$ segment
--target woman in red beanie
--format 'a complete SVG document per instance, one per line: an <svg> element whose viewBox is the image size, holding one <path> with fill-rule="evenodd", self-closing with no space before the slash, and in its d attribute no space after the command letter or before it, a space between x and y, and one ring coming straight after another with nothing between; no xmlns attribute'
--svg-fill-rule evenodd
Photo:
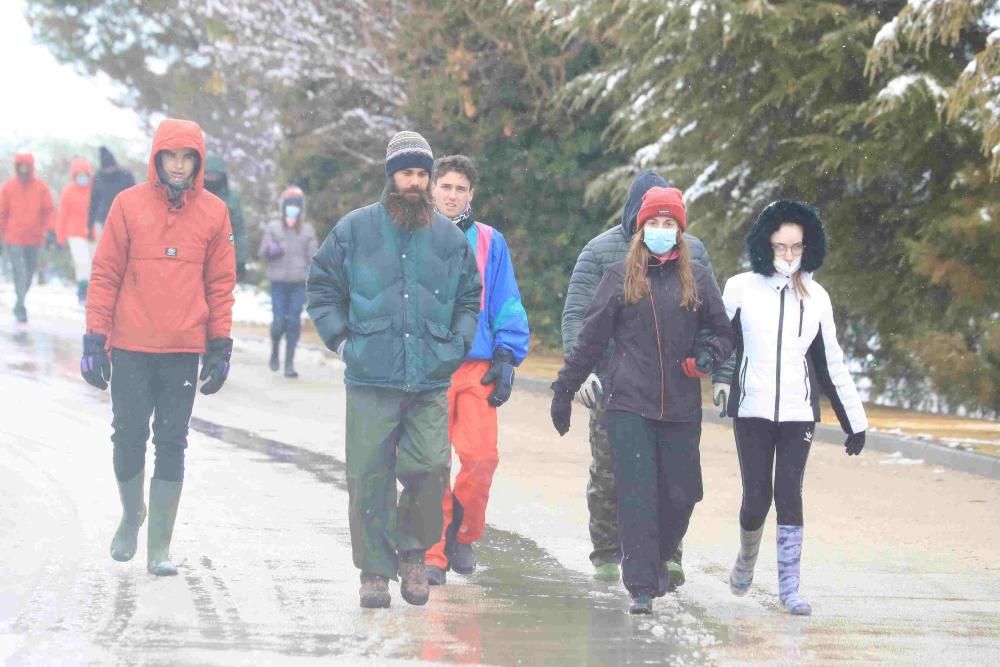
<svg viewBox="0 0 1000 667"><path fill-rule="evenodd" d="M720 293L708 270L691 262L684 236L686 212L680 190L655 186L645 194L637 219L638 227L624 262L611 266L602 279L574 347L553 385L552 421L561 436L569 430L572 398L612 340L614 344L607 387L608 433L617 490L619 526L623 552L622 577L632 599L629 613L651 614L653 597L662 596L670 587L669 576L663 565L672 555L685 534L694 506L703 495L699 448L702 416L700 380L733 352L733 333Z"/></svg>

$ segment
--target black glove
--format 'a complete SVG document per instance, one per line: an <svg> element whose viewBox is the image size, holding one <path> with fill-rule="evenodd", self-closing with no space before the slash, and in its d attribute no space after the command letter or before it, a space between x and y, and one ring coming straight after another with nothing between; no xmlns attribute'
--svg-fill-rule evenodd
<svg viewBox="0 0 1000 667"><path fill-rule="evenodd" d="M208 395L216 393L222 387L228 376L230 368L230 361L233 344L232 338L223 337L209 340L206 351L203 356L200 380L206 381L201 388L201 393Z"/></svg>
<svg viewBox="0 0 1000 667"><path fill-rule="evenodd" d="M849 435L845 442L846 451L848 456L857 455L864 449L866 435L864 430L862 432Z"/></svg>
<svg viewBox="0 0 1000 667"><path fill-rule="evenodd" d="M572 409L573 393L561 390L553 386L554 393L551 404L550 413L553 425L561 437L569 431Z"/></svg>
<svg viewBox="0 0 1000 667"><path fill-rule="evenodd" d="M514 377L514 358L511 352L504 348L498 348L494 353L493 359L490 368L480 381L482 385L494 384L494 388L488 399L489 404L494 407L500 407L508 400L511 394Z"/></svg>
<svg viewBox="0 0 1000 667"><path fill-rule="evenodd" d="M80 364L81 374L87 383L99 389L104 390L108 388L108 382L111 378L111 364L106 352L105 347L107 340L104 334L85 334L83 338L83 353Z"/></svg>

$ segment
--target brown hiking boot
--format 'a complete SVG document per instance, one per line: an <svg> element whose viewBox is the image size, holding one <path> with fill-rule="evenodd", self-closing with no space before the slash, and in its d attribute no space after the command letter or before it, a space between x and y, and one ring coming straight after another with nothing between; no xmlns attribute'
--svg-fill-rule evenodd
<svg viewBox="0 0 1000 667"><path fill-rule="evenodd" d="M400 555L399 572L401 578L400 589L403 599L411 605L425 605L429 598L430 588L424 563L424 553L420 551L412 551Z"/></svg>
<svg viewBox="0 0 1000 667"><path fill-rule="evenodd" d="M388 578L380 575L368 574L362 573L361 578L362 584L360 588L360 606L363 608L389 608L391 599L388 587Z"/></svg>

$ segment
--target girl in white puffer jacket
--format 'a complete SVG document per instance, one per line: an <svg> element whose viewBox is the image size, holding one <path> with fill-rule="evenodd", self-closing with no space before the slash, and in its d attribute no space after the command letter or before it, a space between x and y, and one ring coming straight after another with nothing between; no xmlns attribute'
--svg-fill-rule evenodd
<svg viewBox="0 0 1000 667"><path fill-rule="evenodd" d="M737 338L736 362L726 411L733 419L743 485L743 498L740 513L741 550L729 578L732 593L742 596L749 590L765 520L773 497L777 513L779 596L784 607L793 614L810 615L811 607L798 594L803 529L802 488L805 467L816 423L820 420L819 389L826 394L848 438L845 444L848 455L859 454L864 445L867 421L861 401L838 344L829 294L811 276L822 264L826 250L826 236L817 211L807 204L782 199L765 207L747 237L747 248L753 270L727 280L723 298Z"/></svg>

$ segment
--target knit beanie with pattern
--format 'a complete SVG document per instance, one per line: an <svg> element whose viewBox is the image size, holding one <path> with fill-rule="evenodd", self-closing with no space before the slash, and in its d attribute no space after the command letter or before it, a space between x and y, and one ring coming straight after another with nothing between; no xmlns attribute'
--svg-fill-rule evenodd
<svg viewBox="0 0 1000 667"><path fill-rule="evenodd" d="M387 147L385 168L388 179L396 172L408 168L421 168L426 170L430 173L433 169L434 161L432 150L426 139L416 132L408 131L402 131L393 136Z"/></svg>

